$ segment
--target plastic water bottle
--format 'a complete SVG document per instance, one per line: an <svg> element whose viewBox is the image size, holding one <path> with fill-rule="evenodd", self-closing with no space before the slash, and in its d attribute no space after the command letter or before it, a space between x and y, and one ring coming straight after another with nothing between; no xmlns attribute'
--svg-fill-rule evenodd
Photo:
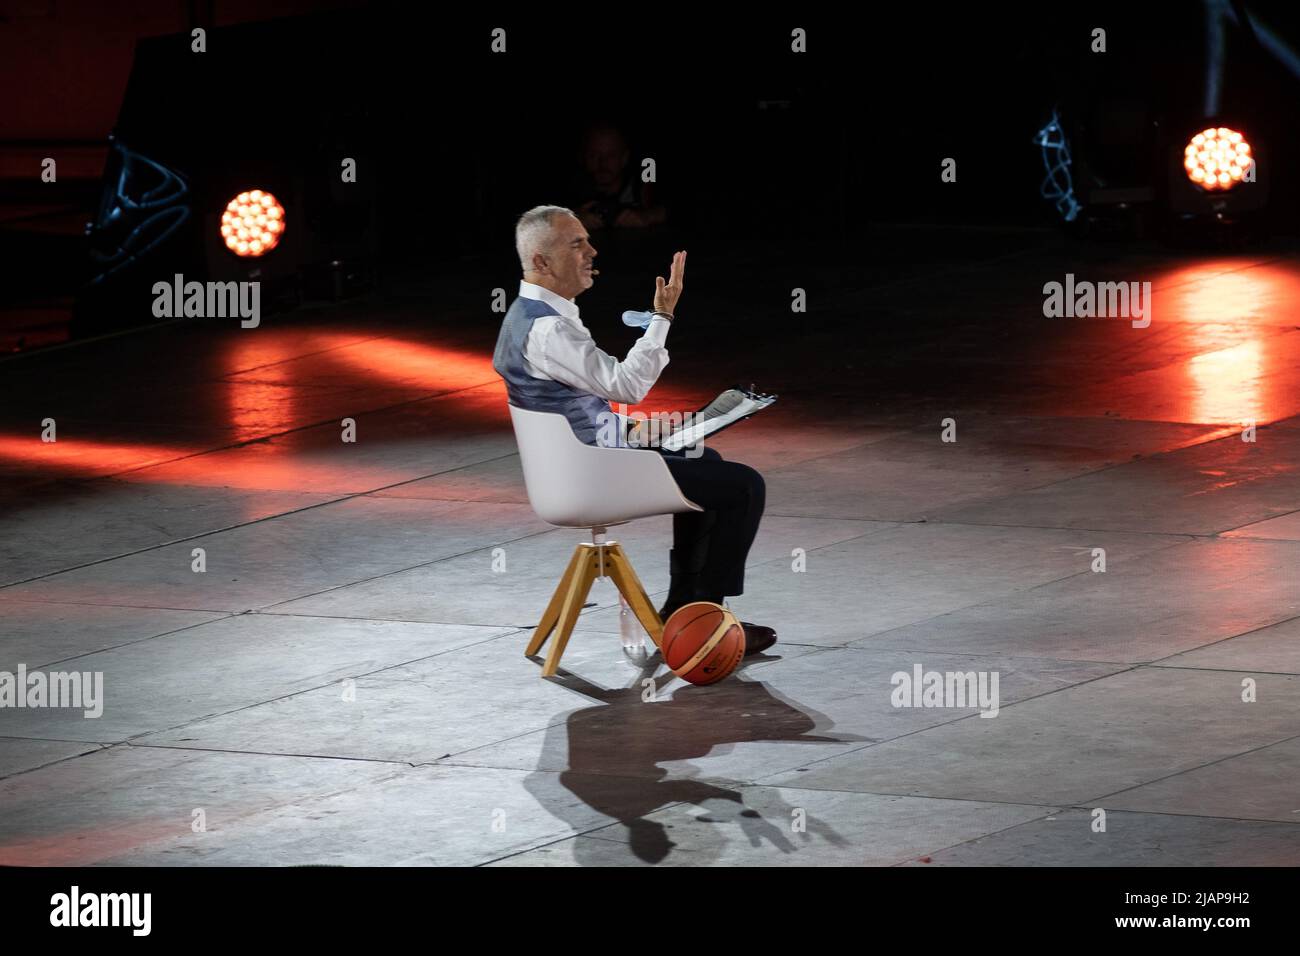
<svg viewBox="0 0 1300 956"><path fill-rule="evenodd" d="M619 627L623 652L626 657L631 661L638 664L644 662L648 656L645 640L645 632L620 590L619 595L620 608L619 617Z"/></svg>

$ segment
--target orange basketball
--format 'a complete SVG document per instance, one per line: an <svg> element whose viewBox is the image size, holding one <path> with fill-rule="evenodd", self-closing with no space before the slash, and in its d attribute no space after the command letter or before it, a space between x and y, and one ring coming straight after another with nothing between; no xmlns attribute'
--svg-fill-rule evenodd
<svg viewBox="0 0 1300 956"><path fill-rule="evenodd" d="M695 602L682 606L665 621L662 639L662 657L677 676L694 684L707 685L720 681L735 670L745 654L745 638L743 629L736 617L726 608L710 602Z"/></svg>

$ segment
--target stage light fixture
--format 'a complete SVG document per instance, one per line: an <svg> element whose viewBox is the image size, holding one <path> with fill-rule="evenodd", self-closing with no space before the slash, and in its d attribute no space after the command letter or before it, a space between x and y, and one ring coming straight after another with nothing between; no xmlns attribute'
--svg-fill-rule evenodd
<svg viewBox="0 0 1300 956"><path fill-rule="evenodd" d="M228 203L222 215L220 230L226 248L240 257L254 257L261 256L274 249L283 235L285 227L285 210L272 194L259 189L253 189L239 194Z"/></svg>
<svg viewBox="0 0 1300 956"><path fill-rule="evenodd" d="M1046 175L1040 187L1040 195L1053 203L1065 222L1074 222L1083 207L1075 198L1071 168L1072 160L1069 146L1057 109L1053 108L1051 117L1033 140L1041 149Z"/></svg>
<svg viewBox="0 0 1300 956"><path fill-rule="evenodd" d="M1246 177L1254 159L1251 153L1251 146L1240 132L1227 127L1210 127L1194 135L1184 150L1184 168L1189 179L1206 191L1225 191L1233 188Z"/></svg>

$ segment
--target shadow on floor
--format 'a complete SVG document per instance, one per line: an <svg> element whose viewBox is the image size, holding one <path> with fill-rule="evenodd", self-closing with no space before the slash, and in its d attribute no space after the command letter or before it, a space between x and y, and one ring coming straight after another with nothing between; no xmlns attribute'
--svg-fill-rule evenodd
<svg viewBox="0 0 1300 956"><path fill-rule="evenodd" d="M764 682L744 679L743 670L715 686L684 685L672 673L652 677L663 660L656 654L643 666L630 688L603 689L564 669L552 680L595 701L547 730L539 767L567 766L557 777L553 770L532 773L524 785L548 811L580 831L591 819L571 798L623 824L632 854L646 863L663 863L677 845L668 832L671 826L648 818L658 810L680 803L694 804L709 811L693 819L704 824L737 822L752 846L767 842L784 854L796 850L795 837L809 842L814 835L839 846L845 842L830 826L807 818L806 829L794 827L796 807L772 802L772 793L765 793L766 816L748 805L736 781L683 778L659 764L728 752L737 743L774 742L840 743L869 740L855 735L829 736L813 732L833 727L833 720L776 694ZM715 861L723 846L710 840L690 847L692 865L706 865ZM591 840L574 842L578 863L592 853ZM662 692L676 681L673 697L665 699ZM592 858L589 865L606 865L609 860ZM622 835L610 830L607 839L619 840Z"/></svg>

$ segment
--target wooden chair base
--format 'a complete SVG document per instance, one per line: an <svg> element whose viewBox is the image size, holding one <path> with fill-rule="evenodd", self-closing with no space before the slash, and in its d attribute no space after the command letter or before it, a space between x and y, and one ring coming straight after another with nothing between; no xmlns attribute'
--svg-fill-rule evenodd
<svg viewBox="0 0 1300 956"><path fill-rule="evenodd" d="M541 673L543 677L553 676L593 583L599 577L610 577L658 648L661 643L663 623L650 601L634 570L616 541L598 543L582 543L578 545L525 651L525 657L537 654L554 631L555 638Z"/></svg>

